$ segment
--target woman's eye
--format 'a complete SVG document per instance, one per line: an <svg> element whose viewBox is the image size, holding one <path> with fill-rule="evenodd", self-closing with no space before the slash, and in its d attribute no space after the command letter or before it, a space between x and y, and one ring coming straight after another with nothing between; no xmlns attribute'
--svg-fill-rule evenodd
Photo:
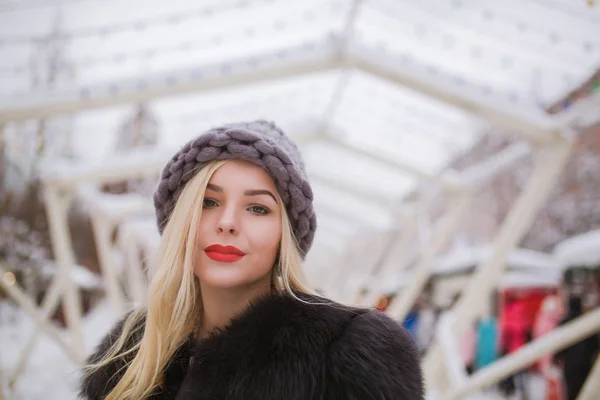
<svg viewBox="0 0 600 400"><path fill-rule="evenodd" d="M214 207L218 205L217 202L211 199L204 199L203 204L204 208L210 208Z"/></svg>
<svg viewBox="0 0 600 400"><path fill-rule="evenodd" d="M269 212L269 210L262 206L258 206L257 205L249 207L250 211L256 214L268 214Z"/></svg>

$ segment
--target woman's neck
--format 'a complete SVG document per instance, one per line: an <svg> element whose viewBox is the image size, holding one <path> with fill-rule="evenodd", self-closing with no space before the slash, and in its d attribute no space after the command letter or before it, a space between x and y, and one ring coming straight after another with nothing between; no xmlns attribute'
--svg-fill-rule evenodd
<svg viewBox="0 0 600 400"><path fill-rule="evenodd" d="M199 330L196 335L196 340L201 340L205 338L214 330L228 325L230 321L246 309L252 301L268 294L272 291L270 284L266 285L262 284L239 288L222 288L206 287L201 284L202 308L201 321L200 319Z"/></svg>

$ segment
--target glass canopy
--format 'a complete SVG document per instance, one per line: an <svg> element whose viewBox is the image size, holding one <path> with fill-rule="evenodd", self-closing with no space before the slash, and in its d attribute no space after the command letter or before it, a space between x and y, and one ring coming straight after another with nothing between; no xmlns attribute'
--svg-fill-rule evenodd
<svg viewBox="0 0 600 400"><path fill-rule="evenodd" d="M309 173L314 183L317 208L323 222L318 238L337 250L358 228L389 229L395 224L394 207L420 180L402 166L433 176L442 172L455 157L470 149L488 125L465 104L473 104L533 123L545 122L544 108L585 79L600 63L600 7L591 7L584 0L511 0L488 2L473 0L364 0L355 2L339 0L204 0L143 0L32 0L0 2L0 124L6 123L6 133L14 135L33 135L37 127L32 121L45 116L50 121L68 120L68 124L47 125L57 138L68 133L73 153L90 159L109 163L119 126L134 104L144 101L159 122L160 146L176 146L217 123L262 118L275 121L296 138L312 137L301 141ZM435 87L461 100L456 105L417 90L422 87ZM9 122L17 114L21 123Z"/></svg>

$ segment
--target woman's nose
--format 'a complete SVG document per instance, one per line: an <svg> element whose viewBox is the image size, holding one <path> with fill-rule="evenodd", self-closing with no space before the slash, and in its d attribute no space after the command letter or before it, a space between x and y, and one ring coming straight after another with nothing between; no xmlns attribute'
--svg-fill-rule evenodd
<svg viewBox="0 0 600 400"><path fill-rule="evenodd" d="M238 234L238 227L237 216L235 210L231 207L223 207L223 211L217 224L217 233L228 233L234 235Z"/></svg>

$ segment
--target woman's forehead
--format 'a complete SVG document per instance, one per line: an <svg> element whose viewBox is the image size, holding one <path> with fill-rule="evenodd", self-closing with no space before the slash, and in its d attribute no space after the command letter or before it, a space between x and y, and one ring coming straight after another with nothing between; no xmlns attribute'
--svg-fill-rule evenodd
<svg viewBox="0 0 600 400"><path fill-rule="evenodd" d="M250 162L238 160L231 160L226 163L216 170L208 183L219 186L226 189L232 188L251 189L257 189L266 188L276 190L275 184L272 178L260 167Z"/></svg>

